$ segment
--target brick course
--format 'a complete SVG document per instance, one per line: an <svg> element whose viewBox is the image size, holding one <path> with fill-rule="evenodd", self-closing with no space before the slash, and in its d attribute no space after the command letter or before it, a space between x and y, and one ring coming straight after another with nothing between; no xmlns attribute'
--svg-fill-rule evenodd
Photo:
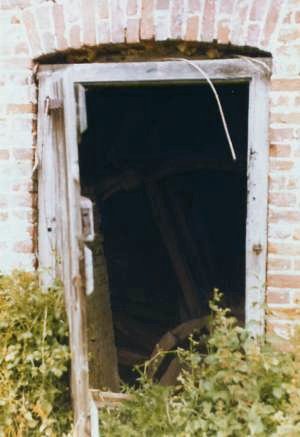
<svg viewBox="0 0 300 437"><path fill-rule="evenodd" d="M0 118L0 215L1 229L0 246L0 270L8 271L15 267L32 268L34 260L32 237L36 225L34 209L35 201L32 183L32 168L34 160L36 107L36 88L33 75L34 59L41 55L67 49L108 43L137 42L141 39L162 41L170 38L246 46L270 52L273 57L273 71L270 90L270 133L268 283L267 301L270 306L279 305L281 309L270 315L269 329L288 332L293 323L300 322L300 311L292 307L300 303L300 81L300 34L299 30L300 14L299 2L292 0L188 0L58 0L54 2L39 0L15 0L5 2L5 6L0 12L0 93L1 97Z"/></svg>

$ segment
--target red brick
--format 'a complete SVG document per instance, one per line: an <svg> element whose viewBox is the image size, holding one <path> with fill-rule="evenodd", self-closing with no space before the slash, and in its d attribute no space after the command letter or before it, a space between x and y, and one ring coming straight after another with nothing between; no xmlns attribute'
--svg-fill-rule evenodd
<svg viewBox="0 0 300 437"><path fill-rule="evenodd" d="M127 13L129 16L136 15L137 13L138 8L137 4L137 0L128 0L127 5Z"/></svg>
<svg viewBox="0 0 300 437"><path fill-rule="evenodd" d="M292 124L300 124L300 112L296 112L292 113L272 113L271 116L271 122L275 123Z"/></svg>
<svg viewBox="0 0 300 437"><path fill-rule="evenodd" d="M289 145L271 144L270 147L270 156L275 157L287 157L291 156L291 146Z"/></svg>
<svg viewBox="0 0 300 437"><path fill-rule="evenodd" d="M139 42L139 34L140 20L137 18L129 18L127 22L126 35L126 42L131 43Z"/></svg>
<svg viewBox="0 0 300 437"><path fill-rule="evenodd" d="M54 32L42 32L41 36L43 45L43 48L46 53L50 53L54 51L55 49L55 35L52 33Z"/></svg>
<svg viewBox="0 0 300 437"><path fill-rule="evenodd" d="M37 29L36 23L33 15L30 11L25 9L23 12L23 20L27 34L30 45L33 55L34 56L36 56L42 52L41 42Z"/></svg>
<svg viewBox="0 0 300 437"><path fill-rule="evenodd" d="M290 160L271 159L270 162L270 171L287 171L293 168L294 166L294 162Z"/></svg>
<svg viewBox="0 0 300 437"><path fill-rule="evenodd" d="M20 42L15 46L14 53L17 55L29 55L29 50L28 46L26 42Z"/></svg>
<svg viewBox="0 0 300 437"><path fill-rule="evenodd" d="M42 5L38 7L36 11L36 16L39 28L42 29L47 29L47 30L51 29L52 22L51 17L51 12L50 8L52 7L52 2L47 2L49 3L40 4Z"/></svg>
<svg viewBox="0 0 300 437"><path fill-rule="evenodd" d="M244 44L244 40L246 29L245 25L247 17L247 14L249 6L249 2L237 2L236 6L235 4L235 8L234 15L235 15L231 30L231 43L236 44L240 44L238 45Z"/></svg>
<svg viewBox="0 0 300 437"><path fill-rule="evenodd" d="M109 21L107 20L100 20L97 28L98 36L98 43L108 43L111 41Z"/></svg>
<svg viewBox="0 0 300 437"><path fill-rule="evenodd" d="M300 309L298 308L272 308L270 311L270 315L274 317L276 317L276 319L287 320L300 320Z"/></svg>
<svg viewBox="0 0 300 437"><path fill-rule="evenodd" d="M108 19L109 17L109 13L108 0L100 0L99 11L99 18L102 19ZM134 2L130 2L130 3L134 3L136 0L132 1Z"/></svg>
<svg viewBox="0 0 300 437"><path fill-rule="evenodd" d="M81 30L79 25L73 25L70 30L69 40L71 48L80 48L81 44L80 37L80 30Z"/></svg>
<svg viewBox="0 0 300 437"><path fill-rule="evenodd" d="M219 0L220 2L220 8L219 10L221 14L226 14L231 15L233 11L234 1L235 0Z"/></svg>
<svg viewBox="0 0 300 437"><path fill-rule="evenodd" d="M154 9L154 0L142 0L142 7L141 28L141 38L142 40L146 40L153 39L154 37L155 32L154 25L154 17L153 13Z"/></svg>
<svg viewBox="0 0 300 437"><path fill-rule="evenodd" d="M271 128L270 131L270 140L276 142L280 142L286 140L291 140L293 137L293 129L287 128Z"/></svg>
<svg viewBox="0 0 300 437"><path fill-rule="evenodd" d="M182 34L183 12L183 2L180 0L173 0L171 4L172 9L171 10L171 38L176 39L177 39L181 38Z"/></svg>
<svg viewBox="0 0 300 437"><path fill-rule="evenodd" d="M218 21L218 31L217 38L219 43L223 44L227 44L229 41L230 30L228 20Z"/></svg>
<svg viewBox="0 0 300 437"><path fill-rule="evenodd" d="M201 8L201 5L200 0L188 0L188 11L191 13L195 13L200 12Z"/></svg>
<svg viewBox="0 0 300 437"><path fill-rule="evenodd" d="M112 41L113 43L117 43L124 42L125 37L124 20L125 19L124 14L122 10L120 0L111 0L110 4L111 10L111 15L113 18L111 24L111 31Z"/></svg>
<svg viewBox="0 0 300 437"><path fill-rule="evenodd" d="M33 251L33 242L31 241L21 241L14 244L13 250L18 253L32 253Z"/></svg>
<svg viewBox="0 0 300 437"><path fill-rule="evenodd" d="M95 0L90 0L87 6L86 2L82 2L82 13L83 33L83 41L85 45L95 45L96 43L95 12Z"/></svg>
<svg viewBox="0 0 300 437"><path fill-rule="evenodd" d="M280 41L287 43L290 41L294 41L295 40L300 39L300 29L298 28L296 29L289 29L283 32L282 30L281 32L278 39Z"/></svg>
<svg viewBox="0 0 300 437"><path fill-rule="evenodd" d="M8 104L7 107L7 112L10 113L19 113L17 114L24 113L35 113L37 108L35 104L29 103L31 104Z"/></svg>
<svg viewBox="0 0 300 437"><path fill-rule="evenodd" d="M32 148L15 148L17 149L13 149L13 155L15 159L20 160L32 160L34 155L34 149Z"/></svg>
<svg viewBox="0 0 300 437"><path fill-rule="evenodd" d="M268 270L287 270L291 269L291 261L290 259L282 258L272 258L270 257L268 261Z"/></svg>
<svg viewBox="0 0 300 437"><path fill-rule="evenodd" d="M300 87L300 78L294 78L292 79L275 79L271 80L271 89L274 91L283 91L281 92L290 91L299 91Z"/></svg>
<svg viewBox="0 0 300 437"><path fill-rule="evenodd" d="M286 177L281 175L280 176L276 175L270 175L269 178L269 189L272 190L280 190L286 187Z"/></svg>
<svg viewBox="0 0 300 437"><path fill-rule="evenodd" d="M2 208L0 209L7 208L8 204L7 200L7 196L6 195L0 194L0 208Z"/></svg>
<svg viewBox="0 0 300 437"><path fill-rule="evenodd" d="M269 6L269 10L267 14L266 21L263 28L263 37L262 42L264 46L268 46L269 43L276 26L278 20L281 7L283 3L283 0L272 0L272 1Z"/></svg>
<svg viewBox="0 0 300 437"><path fill-rule="evenodd" d="M260 25L255 23L252 23L248 25L247 37L246 39L247 45L254 46L256 46L257 45L259 40L260 30L261 29Z"/></svg>
<svg viewBox="0 0 300 437"><path fill-rule="evenodd" d="M169 0L157 0L156 7L156 9L163 10L169 9L169 4L170 6Z"/></svg>
<svg viewBox="0 0 300 437"><path fill-rule="evenodd" d="M275 210L275 211L271 208L270 207L269 214L269 219L270 223L278 223L282 222L286 223L297 224L300 222L300 211L295 210L289 211L279 211Z"/></svg>
<svg viewBox="0 0 300 437"><path fill-rule="evenodd" d="M300 275L292 275L284 274L286 275L280 274L269 274L267 280L268 285L271 286L281 288L300 288Z"/></svg>
<svg viewBox="0 0 300 437"><path fill-rule="evenodd" d="M184 39L188 41L194 41L198 40L199 24L199 17L197 16L192 16L187 18L187 25L186 30L185 37Z"/></svg>
<svg viewBox="0 0 300 437"><path fill-rule="evenodd" d="M3 256L3 251L7 249L8 246L6 242L2 241L0 241L0 250L2 253Z"/></svg>
<svg viewBox="0 0 300 437"><path fill-rule="evenodd" d="M265 12L267 4L267 2L266 1L258 0L253 0L252 5L250 12L250 20L257 21L263 20Z"/></svg>
<svg viewBox="0 0 300 437"><path fill-rule="evenodd" d="M0 221L2 222L7 221L8 217L8 212L2 211L0 211Z"/></svg>
<svg viewBox="0 0 300 437"><path fill-rule="evenodd" d="M267 304L288 304L289 302L289 293L284 291L268 291L267 296Z"/></svg>
<svg viewBox="0 0 300 437"><path fill-rule="evenodd" d="M300 254L300 244L293 243L271 243L270 241L268 248L268 253L272 254L276 254L286 256L291 256L289 255L295 256L299 256ZM273 285L277 287L279 285Z"/></svg>
<svg viewBox="0 0 300 437"><path fill-rule="evenodd" d="M0 160L8 160L10 155L9 150L5 149L0 149Z"/></svg>
<svg viewBox="0 0 300 437"><path fill-rule="evenodd" d="M68 47L67 42L65 38L65 27L64 14L63 5L55 3L54 2L53 8L53 12L54 26L57 44L57 48L60 50L64 50ZM88 9L90 8L85 8Z"/></svg>
<svg viewBox="0 0 300 437"><path fill-rule="evenodd" d="M212 41L214 36L214 32L215 10L215 6L216 8L215 0L205 0L204 10L203 17L201 36L201 40L204 41Z"/></svg>
<svg viewBox="0 0 300 437"><path fill-rule="evenodd" d="M18 207L32 207L32 206L34 202L33 196L29 193L23 193L14 193L14 195L11 195L10 198L10 202L11 206ZM1 201L0 203L0 208L1 206Z"/></svg>
<svg viewBox="0 0 300 437"><path fill-rule="evenodd" d="M275 206L286 207L291 207L296 206L296 195L292 193L271 193L269 197L269 203Z"/></svg>

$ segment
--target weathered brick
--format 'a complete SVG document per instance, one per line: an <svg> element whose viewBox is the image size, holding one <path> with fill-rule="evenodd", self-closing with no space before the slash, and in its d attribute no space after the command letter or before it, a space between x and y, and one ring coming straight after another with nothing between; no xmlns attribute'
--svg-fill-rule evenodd
<svg viewBox="0 0 300 437"><path fill-rule="evenodd" d="M232 14L235 1L236 0L219 0L220 4L220 8L219 10L221 14L228 14L228 15Z"/></svg>
<svg viewBox="0 0 300 437"><path fill-rule="evenodd" d="M34 57L42 53L41 41L38 32L34 16L31 11L25 9L22 14L23 18L23 20L26 30L32 53Z"/></svg>
<svg viewBox="0 0 300 437"><path fill-rule="evenodd" d="M75 24L70 28L69 39L69 43L72 48L79 48L81 45L81 31L80 26Z"/></svg>
<svg viewBox="0 0 300 437"><path fill-rule="evenodd" d="M252 5L250 11L250 20L257 21L259 21L263 19L266 11L267 2L259 0L253 0L252 3Z"/></svg>
<svg viewBox="0 0 300 437"><path fill-rule="evenodd" d="M300 211L296 210L290 210L286 211L270 208L269 209L269 219L270 223L286 223L287 225L292 224L298 224L300 220Z"/></svg>
<svg viewBox="0 0 300 437"><path fill-rule="evenodd" d="M293 193L270 193L269 199L271 204L275 206L286 207L295 207L296 205L296 195Z"/></svg>
<svg viewBox="0 0 300 437"><path fill-rule="evenodd" d="M17 253L32 253L33 251L33 242L30 240L26 240L28 241L20 241L15 243L13 247L13 250Z"/></svg>
<svg viewBox="0 0 300 437"><path fill-rule="evenodd" d="M266 21L264 25L263 31L262 44L267 47L269 43L276 26L279 16L281 7L283 4L283 0L272 0L272 1L269 5L269 10L267 14Z"/></svg>
<svg viewBox="0 0 300 437"><path fill-rule="evenodd" d="M100 0L99 3L98 9L99 13L99 18L102 19L108 19L109 17L109 13L108 0ZM131 8L131 4L135 3L136 5L136 0L131 1L129 0L128 6L128 10L132 9Z"/></svg>
<svg viewBox="0 0 300 437"><path fill-rule="evenodd" d="M286 140L291 140L293 137L293 129L289 128L283 128L279 127L281 128L271 128L270 131L270 140L274 142L280 142Z"/></svg>
<svg viewBox="0 0 300 437"><path fill-rule="evenodd" d="M273 291L273 290L267 292L267 299L266 299L268 304L288 304L290 299L289 292L285 291Z"/></svg>
<svg viewBox="0 0 300 437"><path fill-rule="evenodd" d="M164 10L169 9L170 4L170 0L157 0L156 5L156 9L160 10Z"/></svg>
<svg viewBox="0 0 300 437"><path fill-rule="evenodd" d="M201 34L201 40L204 41L212 41L214 37L214 27L215 17L216 9L215 11L216 5L215 0L205 0L204 8L202 25Z"/></svg>
<svg viewBox="0 0 300 437"><path fill-rule="evenodd" d="M82 11L82 21L83 38L84 44L89 45L94 45L96 42L96 29L95 16L96 12L95 7L95 0L89 0L88 8L85 1L82 2L81 13Z"/></svg>
<svg viewBox="0 0 300 437"><path fill-rule="evenodd" d="M269 257L268 262L268 269L271 271L275 271L290 270L292 266L292 263L290 258L275 258Z"/></svg>
<svg viewBox="0 0 300 437"><path fill-rule="evenodd" d="M97 27L97 42L101 44L103 43L107 43L111 41L111 36L109 20L100 20L100 21Z"/></svg>
<svg viewBox="0 0 300 437"><path fill-rule="evenodd" d="M137 18L129 18L127 22L126 35L126 42L131 43L135 43L139 41L139 36L140 20Z"/></svg>
<svg viewBox="0 0 300 437"><path fill-rule="evenodd" d="M286 171L291 170L294 166L294 162L291 160L285 160L275 159L271 159L270 162L270 171Z"/></svg>
<svg viewBox="0 0 300 437"><path fill-rule="evenodd" d="M62 4L60 4L54 3L53 8L53 12L54 26L57 44L57 48L60 50L63 50L67 48L67 42L65 36L65 28L64 13L64 9Z"/></svg>
<svg viewBox="0 0 300 437"><path fill-rule="evenodd" d="M9 149L0 149L0 160L8 160L10 156L10 152Z"/></svg>
<svg viewBox="0 0 300 437"><path fill-rule="evenodd" d="M229 23L227 20L223 20L218 22L218 31L217 36L218 42L222 44L226 44L229 42L230 30Z"/></svg>
<svg viewBox="0 0 300 437"><path fill-rule="evenodd" d="M173 0L171 4L171 38L175 39L179 39L182 35L183 15L183 2L180 0Z"/></svg>
<svg viewBox="0 0 300 437"><path fill-rule="evenodd" d="M295 112L291 113L272 113L271 118L271 122L275 123L290 124L300 124L300 112Z"/></svg>
<svg viewBox="0 0 300 437"><path fill-rule="evenodd" d="M141 30L140 34L142 40L146 40L153 39L155 31L154 26L154 18L153 14L154 6L154 0L141 0L142 2L142 7L141 26Z"/></svg>
<svg viewBox="0 0 300 437"><path fill-rule="evenodd" d="M300 78L285 78L287 79L281 78L283 79L272 79L271 84L271 89L274 91L288 92L289 91L299 91L300 87Z"/></svg>
<svg viewBox="0 0 300 437"><path fill-rule="evenodd" d="M247 30L247 39L246 37L247 45L253 46L255 46L258 44L260 35L261 27L258 23L250 23Z"/></svg>
<svg viewBox="0 0 300 437"><path fill-rule="evenodd" d="M117 43L123 42L125 38L125 30L124 26L125 20L124 12L122 9L122 5L120 0L111 0L110 3L111 12L111 16L114 17L111 24L111 28L112 42Z"/></svg>
<svg viewBox="0 0 300 437"><path fill-rule="evenodd" d="M286 256L294 256L292 255L299 256L300 254L300 244L292 243L280 243L270 242L270 243L268 247L268 252L271 254L276 254ZM275 286L280 287L283 285L272 285Z"/></svg>
<svg viewBox="0 0 300 437"><path fill-rule="evenodd" d="M291 156L291 146L289 145L283 144L285 145L279 144L271 144L270 147L270 156L277 157L287 157Z"/></svg>
<svg viewBox="0 0 300 437"><path fill-rule="evenodd" d="M199 29L199 17L197 16L190 16L192 17L188 17L187 21L185 37L185 40L190 41L195 41L198 39Z"/></svg>

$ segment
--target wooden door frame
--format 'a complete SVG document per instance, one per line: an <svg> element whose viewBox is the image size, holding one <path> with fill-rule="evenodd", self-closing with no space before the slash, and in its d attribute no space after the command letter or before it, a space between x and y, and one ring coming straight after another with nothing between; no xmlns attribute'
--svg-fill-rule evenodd
<svg viewBox="0 0 300 437"><path fill-rule="evenodd" d="M248 190L246 236L246 285L245 289L246 301L245 307L246 323L254 334L264 334L265 320L264 313L267 251L268 168L268 129L269 105L268 92L271 64L271 58L236 58L217 60L193 60L194 64L198 65L212 81L228 83L249 82L248 140L247 185ZM204 83L204 79L198 71L190 65L179 60L165 60L163 61L54 65L41 65L38 74L39 81L38 138L38 153L43 154L43 139L44 101L49 89L49 82L55 76L61 78L63 90L64 132L59 133L65 137L61 142L68 160L67 167L68 178L72 178L79 185L79 174L76 114L75 84L86 86L94 85L139 84ZM41 267L54 267L53 254L42 245L47 244L47 229L41 224L39 228L39 254ZM43 217L43 205L51 200L47 199L47 192L40 183L39 198L40 217ZM81 238L80 231L71 223L74 246ZM72 216L72 209L78 208L76 196L71 198L69 215ZM78 270L77 254L69 259L74 271ZM40 178L46 178L47 166L40 174ZM88 357L83 357L86 366Z"/></svg>

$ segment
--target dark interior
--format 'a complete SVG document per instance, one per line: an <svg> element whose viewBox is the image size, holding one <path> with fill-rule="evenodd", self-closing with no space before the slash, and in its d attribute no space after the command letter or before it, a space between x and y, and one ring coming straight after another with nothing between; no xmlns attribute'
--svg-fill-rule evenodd
<svg viewBox="0 0 300 437"><path fill-rule="evenodd" d="M232 159L216 103L208 84L192 84L144 85L93 87L87 90L88 128L83 136L79 148L82 192L92 197L101 216L101 229L108 272L110 297L121 378L127 382L133 382L132 362L122 359L122 351L131 350L138 357L149 357L156 343L167 331L188 320L208 314L208 302L214 288L219 288L224 294L224 302L242 322L244 318L245 284L245 232L246 228L248 83L216 84L237 156L236 163ZM188 305L179 278L182 269L189 274L189 281L196 292L195 305Z"/></svg>

